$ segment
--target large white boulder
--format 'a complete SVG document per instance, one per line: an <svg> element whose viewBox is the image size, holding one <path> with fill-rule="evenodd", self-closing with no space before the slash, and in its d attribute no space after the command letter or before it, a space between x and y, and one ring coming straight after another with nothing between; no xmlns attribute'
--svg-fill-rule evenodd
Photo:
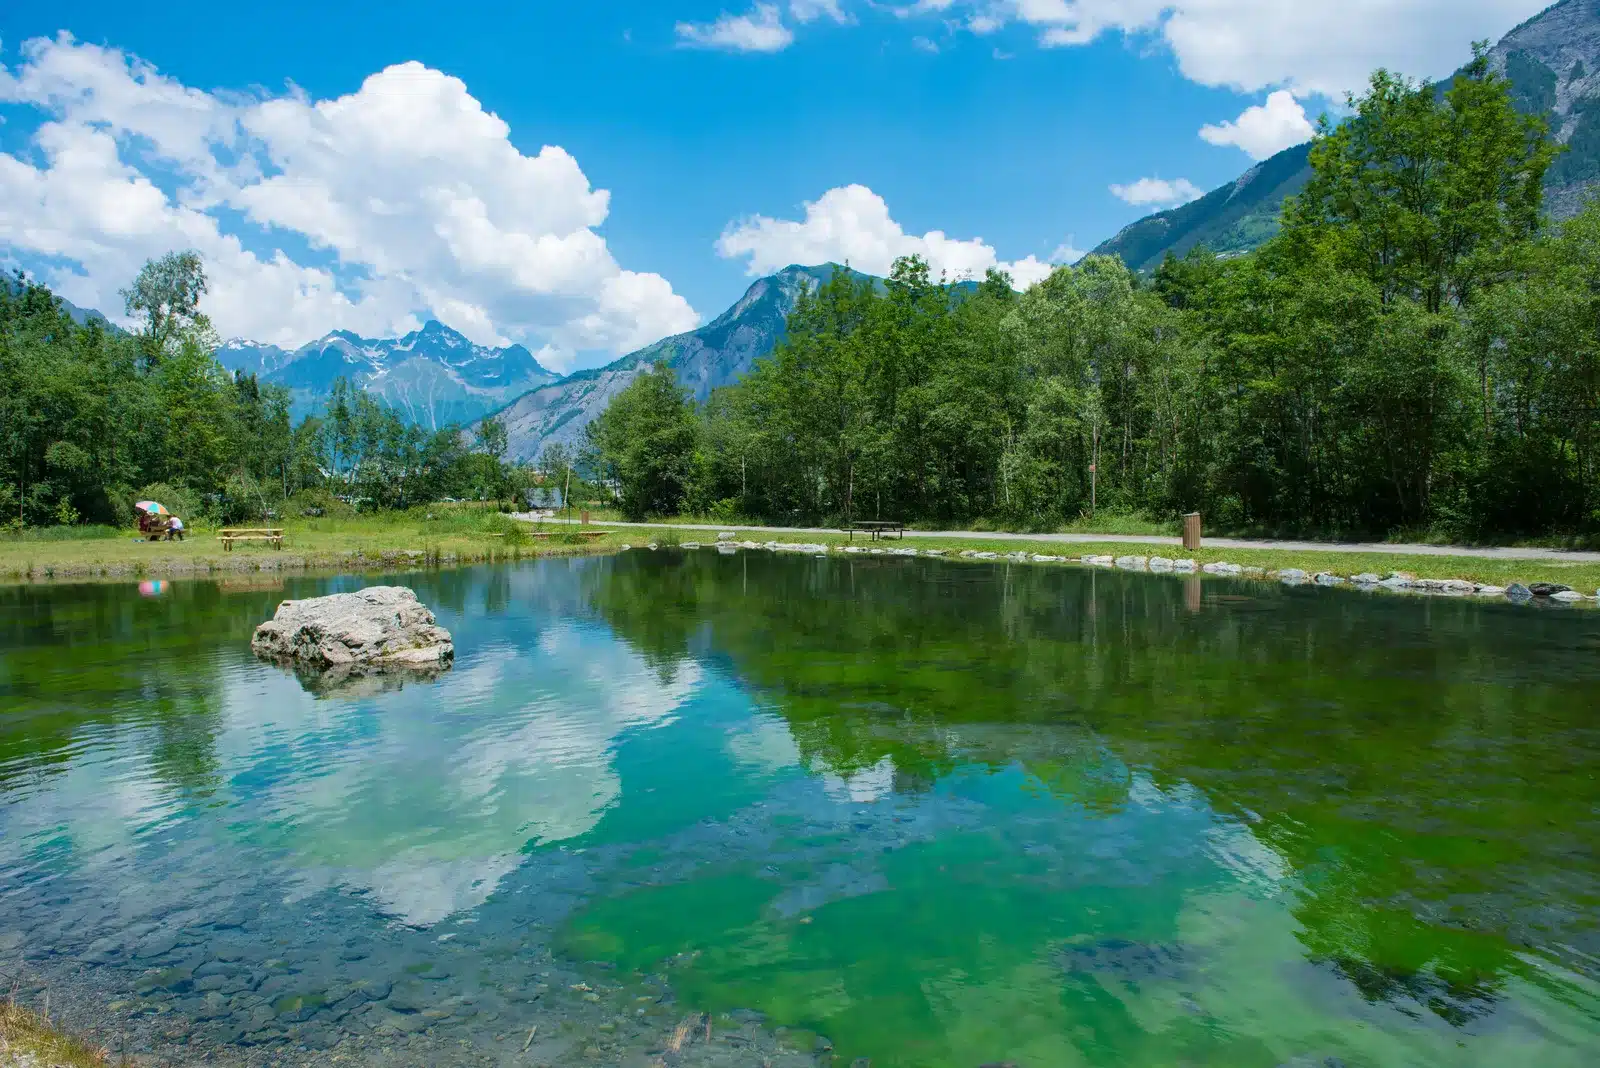
<svg viewBox="0 0 1600 1068"><path fill-rule="evenodd" d="M358 592L280 603L273 619L258 626L250 645L257 656L319 669L336 669L366 666L422 670L439 670L453 661L454 649L451 633L438 625L432 612L418 600L413 590L401 587L371 587Z"/></svg>

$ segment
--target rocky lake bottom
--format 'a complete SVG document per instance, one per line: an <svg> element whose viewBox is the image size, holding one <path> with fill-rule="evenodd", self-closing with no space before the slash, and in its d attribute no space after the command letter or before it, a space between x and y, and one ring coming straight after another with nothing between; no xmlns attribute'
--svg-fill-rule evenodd
<svg viewBox="0 0 1600 1068"><path fill-rule="evenodd" d="M283 600L362 588L355 577L168 582L155 597L112 585L0 589L0 974L20 999L143 1064L1074 1066L1144 1063L1246 1066L1591 1064L1600 1050L1600 724L1600 613L1530 612L1499 600L1329 597L1314 588L1209 579L1202 591L1152 574L836 554L827 558L666 550L384 577L413 588L455 638L456 662L443 676L354 693L325 693L249 653L250 632Z"/></svg>

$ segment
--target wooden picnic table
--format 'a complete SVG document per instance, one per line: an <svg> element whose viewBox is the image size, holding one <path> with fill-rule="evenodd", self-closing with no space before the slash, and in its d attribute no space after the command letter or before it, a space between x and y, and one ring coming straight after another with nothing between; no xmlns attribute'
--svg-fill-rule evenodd
<svg viewBox="0 0 1600 1068"><path fill-rule="evenodd" d="M285 531L281 528L224 528L219 531L217 536L225 551L232 551L235 541L266 541L276 549L281 549Z"/></svg>
<svg viewBox="0 0 1600 1068"><path fill-rule="evenodd" d="M853 541L854 532L870 533L871 539L875 541L892 533L897 535L898 539L903 539L905 531L904 521L882 520L856 521L845 524L841 530L849 534L849 540Z"/></svg>

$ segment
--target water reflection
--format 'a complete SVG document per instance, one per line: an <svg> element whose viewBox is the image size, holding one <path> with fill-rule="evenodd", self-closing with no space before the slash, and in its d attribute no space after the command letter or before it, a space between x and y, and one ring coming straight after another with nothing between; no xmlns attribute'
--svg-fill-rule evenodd
<svg viewBox="0 0 1600 1068"><path fill-rule="evenodd" d="M181 1015L215 1056L262 1044L290 1059L335 1046L354 1059L388 1064L400 1035L414 1063L475 1063L512 1021L551 1036L547 1063L612 1058L666 1048L684 1009L759 1010L773 1023L825 1033L839 1053L901 1065L1193 1063L1582 1063L1600 1031L1595 834L1595 624L1590 617L1047 569L665 553L431 574L409 579L458 639L455 671L431 684L320 698L248 653L249 630L283 598L356 587L360 580L289 581L283 589L176 583L159 600L109 587L0 590L0 947L17 947L58 982L85 975L159 1051L159 1020ZM719 1023L774 1064L786 1056L769 1031ZM683 1063L716 1063L718 1037Z"/></svg>

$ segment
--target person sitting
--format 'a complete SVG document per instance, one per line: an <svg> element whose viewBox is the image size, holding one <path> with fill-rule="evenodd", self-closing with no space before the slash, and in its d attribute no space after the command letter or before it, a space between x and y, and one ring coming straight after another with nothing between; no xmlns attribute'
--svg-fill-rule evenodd
<svg viewBox="0 0 1600 1068"><path fill-rule="evenodd" d="M179 541L184 541L184 525L182 520L176 516L172 516L167 519L166 540L170 541L175 539Z"/></svg>

